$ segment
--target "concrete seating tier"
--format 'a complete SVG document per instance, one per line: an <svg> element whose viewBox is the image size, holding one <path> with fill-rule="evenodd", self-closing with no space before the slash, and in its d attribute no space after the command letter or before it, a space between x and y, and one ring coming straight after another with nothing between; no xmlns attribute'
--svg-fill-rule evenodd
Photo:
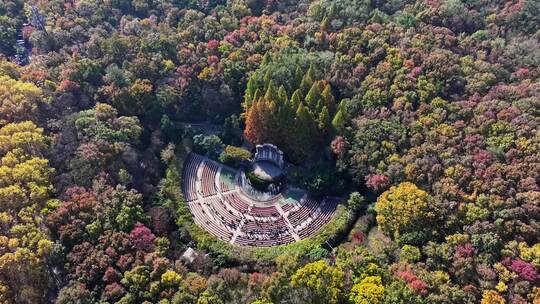
<svg viewBox="0 0 540 304"><path fill-rule="evenodd" d="M201 157L196 154L189 154L186 159L184 164L184 168L182 178L183 184L182 182L183 187L182 191L184 195L184 198L188 201L192 201L197 199L196 185L197 173L198 168L202 161L202 157Z"/></svg>
<svg viewBox="0 0 540 304"><path fill-rule="evenodd" d="M336 209L337 201L328 199L320 201L305 197L299 202L298 200L288 201L280 194L265 202L258 201L250 197L238 189L235 185L230 183L232 169L194 153L190 153L185 160L182 176L182 191L196 223L210 233L220 239L241 246L266 247L287 244L311 236L323 227L332 217ZM227 178L222 178L220 171L228 174Z"/></svg>
<svg viewBox="0 0 540 304"><path fill-rule="evenodd" d="M202 172L202 193L204 197L209 197L207 196L215 195L217 192L217 188L215 184L215 180L217 172L219 167L215 164L211 162L204 162Z"/></svg>

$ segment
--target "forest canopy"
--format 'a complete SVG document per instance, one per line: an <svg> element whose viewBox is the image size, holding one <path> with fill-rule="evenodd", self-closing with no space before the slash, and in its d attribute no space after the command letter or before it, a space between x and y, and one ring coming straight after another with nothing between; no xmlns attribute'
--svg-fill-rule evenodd
<svg viewBox="0 0 540 304"><path fill-rule="evenodd" d="M0 2L0 303L194 303L322 303L388 304L399 303L514 303L540 303L540 0L386 0L227 0L182 1L114 0L27 1L11 0ZM254 145L271 142L285 153L288 184L306 189L311 197L330 197L340 201L333 218L316 234L293 244L263 248L243 248L222 241L195 223L182 186L185 160L194 153L235 168L244 166L254 154Z"/></svg>

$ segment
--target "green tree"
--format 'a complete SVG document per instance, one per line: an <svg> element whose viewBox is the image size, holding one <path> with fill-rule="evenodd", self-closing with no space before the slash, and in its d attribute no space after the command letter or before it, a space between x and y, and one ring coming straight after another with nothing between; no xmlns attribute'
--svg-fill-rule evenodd
<svg viewBox="0 0 540 304"><path fill-rule="evenodd" d="M298 109L298 108L302 102L303 99L301 91L298 88L297 91L296 89L291 97L290 104L292 109Z"/></svg>
<svg viewBox="0 0 540 304"><path fill-rule="evenodd" d="M387 105L389 97L387 92L378 88L374 88L372 89L368 89L362 98L362 105L366 108L376 108Z"/></svg>
<svg viewBox="0 0 540 304"><path fill-rule="evenodd" d="M307 94L305 98L306 105L312 110L315 110L320 97L321 97L320 83L318 82L314 82Z"/></svg>
<svg viewBox="0 0 540 304"><path fill-rule="evenodd" d="M222 132L221 137L224 143L229 144L236 145L240 145L242 140L242 130L240 126L240 119L235 113L225 119Z"/></svg>
<svg viewBox="0 0 540 304"><path fill-rule="evenodd" d="M400 260L410 263L414 263L420 260L421 256L421 252L420 251L417 247L409 245L405 245L401 248L400 255Z"/></svg>
<svg viewBox="0 0 540 304"><path fill-rule="evenodd" d="M333 127L328 109L326 106L323 106L318 118L318 128L321 135L323 139L326 139L332 136L333 131L332 128Z"/></svg>
<svg viewBox="0 0 540 304"><path fill-rule="evenodd" d="M15 18L3 14L0 18L0 52L6 55L13 55L15 50L14 47L16 42L17 32L17 23Z"/></svg>
<svg viewBox="0 0 540 304"><path fill-rule="evenodd" d="M74 283L61 289L56 299L55 304L90 304L94 302L91 294L89 290L87 290L84 284L78 283Z"/></svg>
<svg viewBox="0 0 540 304"><path fill-rule="evenodd" d="M214 294L207 290L200 295L198 299L197 304L222 304L224 303L220 298L218 295Z"/></svg>
<svg viewBox="0 0 540 304"><path fill-rule="evenodd" d="M327 83L324 88L321 94L321 97L323 101L325 106L327 107L330 114L331 114L335 113L336 109L336 104L334 96L332 92L332 88L331 88L330 84Z"/></svg>
<svg viewBox="0 0 540 304"><path fill-rule="evenodd" d="M150 282L150 270L148 266L137 266L132 269L125 272L121 281L121 282L130 293L137 299L141 302L149 298L148 290Z"/></svg>
<svg viewBox="0 0 540 304"><path fill-rule="evenodd" d="M300 84L300 90L301 90L303 94L307 94L308 92L312 87L316 79L315 72L315 68L312 62L309 67Z"/></svg>
<svg viewBox="0 0 540 304"><path fill-rule="evenodd" d="M309 111L301 103L296 113L296 117L294 125L295 135L294 141L297 143L291 147L293 155L292 156L295 160L299 161L308 155L312 149L312 145L314 137L314 131L316 127L313 117Z"/></svg>
<svg viewBox="0 0 540 304"><path fill-rule="evenodd" d="M256 80L254 75L250 76L252 77L249 77L244 95L244 104L243 102L244 111L251 107L253 101L255 96L255 93L257 90Z"/></svg>
<svg viewBox="0 0 540 304"><path fill-rule="evenodd" d="M414 293L407 285L404 281L400 280L395 280L385 287L385 295L383 303L386 304L424 304L425 302L422 296Z"/></svg>
<svg viewBox="0 0 540 304"><path fill-rule="evenodd" d="M304 74L301 67L298 65L297 64L294 76L295 86L298 87L299 87L302 81Z"/></svg>
<svg viewBox="0 0 540 304"><path fill-rule="evenodd" d="M279 88L278 93L278 105L280 105L280 106L285 104L288 102L288 98L286 90L284 86L282 84Z"/></svg>
<svg viewBox="0 0 540 304"><path fill-rule="evenodd" d="M239 164L243 162L247 162L251 157L252 156L251 152L242 148L228 145L225 149L221 154L219 158L221 163L222 162L228 164Z"/></svg>
<svg viewBox="0 0 540 304"><path fill-rule="evenodd" d="M338 134L343 134L344 130L345 121L345 117L342 109L340 108L334 116L334 117L332 120L332 125L335 130L336 130Z"/></svg>
<svg viewBox="0 0 540 304"><path fill-rule="evenodd" d="M358 192L354 192L352 193L351 193L349 198L348 200L348 204L349 210L356 212L358 212L361 208L365 207L366 203L365 197Z"/></svg>
<svg viewBox="0 0 540 304"><path fill-rule="evenodd" d="M93 109L82 111L79 114L75 122L76 127L82 139L87 141L94 140L102 140L113 143L119 142L132 143L136 142L142 132L139 121L136 117L128 116L122 116L118 117L118 111L113 107L104 103L98 103Z"/></svg>
<svg viewBox="0 0 540 304"><path fill-rule="evenodd" d="M212 157L218 155L216 154L223 146L221 139L216 135L211 135L205 136L202 134L198 134L193 137L193 145L194 149L197 153L206 154Z"/></svg>
<svg viewBox="0 0 540 304"><path fill-rule="evenodd" d="M270 80L268 84L268 85L264 98L267 101L277 101L279 100L279 96L278 89L274 81L272 80Z"/></svg>

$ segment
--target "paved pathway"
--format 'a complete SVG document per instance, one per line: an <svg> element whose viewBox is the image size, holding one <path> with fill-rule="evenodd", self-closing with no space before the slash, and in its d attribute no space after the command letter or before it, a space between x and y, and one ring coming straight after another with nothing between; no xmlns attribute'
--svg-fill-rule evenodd
<svg viewBox="0 0 540 304"><path fill-rule="evenodd" d="M247 220L245 217L242 217L241 221L238 226L236 231L232 233L234 234L233 235L230 241L231 244L234 244L236 240L237 237L242 233L241 230L242 228L245 224ZM251 210L251 205L248 209L248 214Z"/></svg>
<svg viewBox="0 0 540 304"><path fill-rule="evenodd" d="M290 233L296 241L300 240L301 239L297 233L296 232L293 226L290 222L288 218L285 213L281 207L277 202L275 205L275 206L279 213L283 218L287 226Z"/></svg>

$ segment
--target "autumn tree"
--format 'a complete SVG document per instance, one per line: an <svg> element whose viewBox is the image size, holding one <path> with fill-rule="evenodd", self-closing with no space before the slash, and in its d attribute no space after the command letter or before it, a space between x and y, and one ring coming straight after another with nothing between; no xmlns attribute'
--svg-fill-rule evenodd
<svg viewBox="0 0 540 304"><path fill-rule="evenodd" d="M384 296L384 290L385 290L380 277L376 276L367 276L354 285L351 290L350 299L351 302L357 304L373 304L382 303Z"/></svg>
<svg viewBox="0 0 540 304"><path fill-rule="evenodd" d="M343 295L344 277L344 273L338 268L330 266L324 261L320 260L306 265L297 270L291 277L291 282L292 286L305 290L307 298L312 303L341 303Z"/></svg>
<svg viewBox="0 0 540 304"><path fill-rule="evenodd" d="M42 156L47 146L43 130L30 121L18 123L11 123L0 128L0 249L0 287L2 291L2 300L7 302L32 303L45 301L48 288L48 280L47 261L52 250L53 246L42 226L42 219L41 214L53 191L52 180L53 170Z"/></svg>
<svg viewBox="0 0 540 304"><path fill-rule="evenodd" d="M377 222L379 227L383 232L392 236L401 242L406 243L420 244L428 239L432 235L433 223L437 218L432 199L427 192L420 189L410 182L405 182L393 187L381 194L375 205L375 210L377 213Z"/></svg>
<svg viewBox="0 0 540 304"><path fill-rule="evenodd" d="M267 59L259 69L249 77L244 97L244 116L246 120L245 137L253 144L259 144L265 142L271 142L275 144L294 160L300 162L317 147L328 142L335 130L332 123L336 108L335 99L330 85L327 81L319 79L321 76L312 61L309 66L303 61L307 58L285 57L281 54L267 55ZM292 58L296 58L299 62L292 65L284 65ZM316 61L315 57L308 60ZM286 82L285 78L291 80Z"/></svg>
<svg viewBox="0 0 540 304"><path fill-rule="evenodd" d="M133 151L133 147L138 141L142 131L139 120L135 117L127 116L118 116L117 110L108 104L98 103L94 108L79 112L75 121L75 126L79 140L79 144L75 152L76 157L72 158L69 164L71 170L71 174L79 185L89 186L93 178L101 172L108 172L111 176L120 178L118 175L122 168L128 172L136 161Z"/></svg>
<svg viewBox="0 0 540 304"><path fill-rule="evenodd" d="M506 302L504 298L496 291L492 290L487 290L483 292L482 297L481 304L505 304Z"/></svg>
<svg viewBox="0 0 540 304"><path fill-rule="evenodd" d="M263 119L261 115L260 106L258 101L255 101L252 105L247 112L246 123L246 127L244 131L244 134L249 142L253 144L259 144L263 143L264 135L263 130Z"/></svg>
<svg viewBox="0 0 540 304"><path fill-rule="evenodd" d="M104 231L112 229L118 231L130 232L137 223L146 221L146 217L141 206L142 196L133 189L129 190L120 185L113 187L107 184L103 178L98 177L94 182L92 188L88 190L83 188L77 187L71 188L66 192L67 198L61 205L48 215L47 222L54 236L61 241L69 249L77 244L87 240L97 239ZM145 229L138 229L137 232L147 232L147 228L143 226Z"/></svg>
<svg viewBox="0 0 540 304"><path fill-rule="evenodd" d="M25 82L11 78L8 76L0 76L0 126L4 125L9 122L21 122L25 120L31 120L36 118L38 105L43 101L43 94L40 88L37 87L32 83Z"/></svg>

